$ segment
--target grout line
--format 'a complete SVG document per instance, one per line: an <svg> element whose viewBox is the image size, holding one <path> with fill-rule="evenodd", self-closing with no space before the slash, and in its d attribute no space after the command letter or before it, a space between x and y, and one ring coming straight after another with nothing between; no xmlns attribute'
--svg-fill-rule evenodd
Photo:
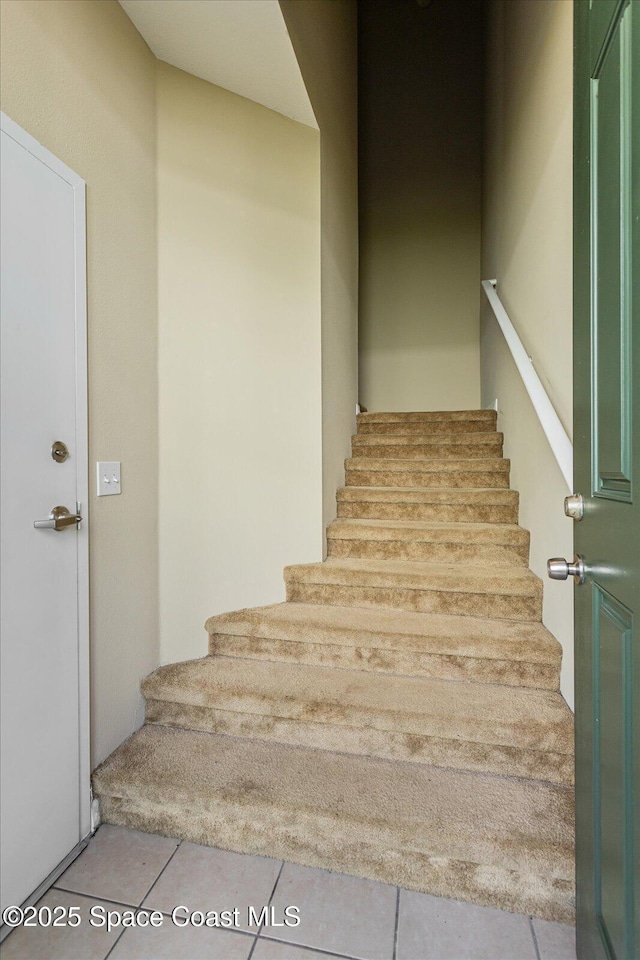
<svg viewBox="0 0 640 960"><path fill-rule="evenodd" d="M248 955L247 960L252 960L252 958L258 942L258 935L254 935L254 939L250 950Z"/></svg>
<svg viewBox="0 0 640 960"><path fill-rule="evenodd" d="M283 860L280 867L274 884L269 898L267 906L271 906L279 881L285 865L285 861ZM264 922L255 935L255 939L248 957L247 960L251 960L256 947L256 945L264 927Z"/></svg>
<svg viewBox="0 0 640 960"><path fill-rule="evenodd" d="M322 954L323 956L339 958L339 960L362 960L362 958L358 958L348 954L338 954L330 952L322 948L316 946L312 946L290 941L278 940L272 936L263 936L259 939L267 940L270 942L293 947L297 950L308 951Z"/></svg>
<svg viewBox="0 0 640 960"><path fill-rule="evenodd" d="M136 913L141 909L141 905L149 894L164 871L175 855L182 843L179 839L175 849L159 873L154 880L146 894L142 898L139 904L129 904L109 898L97 897L94 899L104 899L110 902L114 903L134 909ZM103 960L107 960L112 954L116 946L124 935L128 928L123 927L113 943L111 947L105 955ZM86 897L88 894L79 894L78 891L69 891L62 887L56 887L56 889Z"/></svg>
<svg viewBox="0 0 640 960"><path fill-rule="evenodd" d="M277 887L282 873L285 865L285 861L283 860L274 884L268 903L268 905L271 905Z"/></svg>
<svg viewBox="0 0 640 960"><path fill-rule="evenodd" d="M180 848L182 844L182 840L179 839L175 849L159 873L154 880L144 896L142 898L138 906L142 908L142 905L153 889ZM147 910L151 908L143 908Z"/></svg>
<svg viewBox="0 0 640 960"><path fill-rule="evenodd" d="M88 899L99 900L121 906L137 911L140 909L139 905L123 901L110 897L98 896L91 893L83 893L79 891L55 885L52 889L58 890L64 892Z"/></svg>
<svg viewBox="0 0 640 960"><path fill-rule="evenodd" d="M257 936L257 934L250 930L246 930L233 926L229 927L221 926L215 929L222 929L226 933L239 934L243 936L247 936L252 938ZM162 913L163 917L170 920L172 916L172 912L156 911ZM141 908L142 909L151 912L151 907ZM205 908L203 908L203 912L207 912Z"/></svg>
<svg viewBox="0 0 640 960"><path fill-rule="evenodd" d="M394 930L393 953L393 960L396 960L397 956L398 935L399 925L399 917L400 901L401 891L400 887L397 887Z"/></svg>
<svg viewBox="0 0 640 960"><path fill-rule="evenodd" d="M123 936L126 931L126 928L123 928L107 953L104 957L104 960L108 960L115 948L118 943Z"/></svg>
<svg viewBox="0 0 640 960"><path fill-rule="evenodd" d="M540 952L536 934L533 922L533 918L529 915L529 924L535 950L537 960L541 960Z"/></svg>

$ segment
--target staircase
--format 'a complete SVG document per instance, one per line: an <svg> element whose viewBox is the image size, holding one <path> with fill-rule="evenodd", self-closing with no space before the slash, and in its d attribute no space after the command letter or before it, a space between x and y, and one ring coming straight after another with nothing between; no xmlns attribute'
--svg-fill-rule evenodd
<svg viewBox="0 0 640 960"><path fill-rule="evenodd" d="M518 497L509 487L509 462L504 459L494 411L359 414L352 458L346 462L346 487L338 492L338 519L329 527L327 561L285 568L287 603L214 616L207 622L211 656L160 668L143 682L147 723L95 771L93 781L104 821L248 853L262 854L367 877L413 889L566 922L573 921L573 727L571 714L559 692L560 646L541 624L542 584L528 569L529 534L517 525Z"/></svg>

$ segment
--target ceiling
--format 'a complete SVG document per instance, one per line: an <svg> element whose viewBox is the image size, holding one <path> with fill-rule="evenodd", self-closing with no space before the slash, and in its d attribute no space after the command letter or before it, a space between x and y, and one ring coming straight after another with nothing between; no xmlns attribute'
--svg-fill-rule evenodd
<svg viewBox="0 0 640 960"><path fill-rule="evenodd" d="M277 0L118 0L154 54L160 59L178 68L231 91L305 124L318 128Z"/></svg>

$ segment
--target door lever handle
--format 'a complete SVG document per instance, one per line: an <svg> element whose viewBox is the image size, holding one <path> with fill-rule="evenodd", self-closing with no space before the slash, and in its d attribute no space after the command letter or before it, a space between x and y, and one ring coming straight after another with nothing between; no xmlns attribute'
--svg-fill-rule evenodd
<svg viewBox="0 0 640 960"><path fill-rule="evenodd" d="M34 527L37 529L52 529L56 531L61 531L71 526L76 526L82 519L81 513L71 514L65 506L55 506L52 510L47 520L34 521Z"/></svg>

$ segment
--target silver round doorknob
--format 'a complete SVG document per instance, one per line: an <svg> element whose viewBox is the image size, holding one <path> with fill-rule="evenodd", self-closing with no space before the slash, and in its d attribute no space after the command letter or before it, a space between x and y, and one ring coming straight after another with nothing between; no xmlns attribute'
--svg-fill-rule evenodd
<svg viewBox="0 0 640 960"><path fill-rule="evenodd" d="M585 504L584 498L579 492L565 498L564 503L564 511L566 516L576 521L582 520L584 516Z"/></svg>
<svg viewBox="0 0 640 960"><path fill-rule="evenodd" d="M557 580L567 580L569 576L573 576L577 584L584 584L585 576L585 567L583 559L579 556L575 556L572 564L563 558L552 558L547 561L547 570L549 578Z"/></svg>

